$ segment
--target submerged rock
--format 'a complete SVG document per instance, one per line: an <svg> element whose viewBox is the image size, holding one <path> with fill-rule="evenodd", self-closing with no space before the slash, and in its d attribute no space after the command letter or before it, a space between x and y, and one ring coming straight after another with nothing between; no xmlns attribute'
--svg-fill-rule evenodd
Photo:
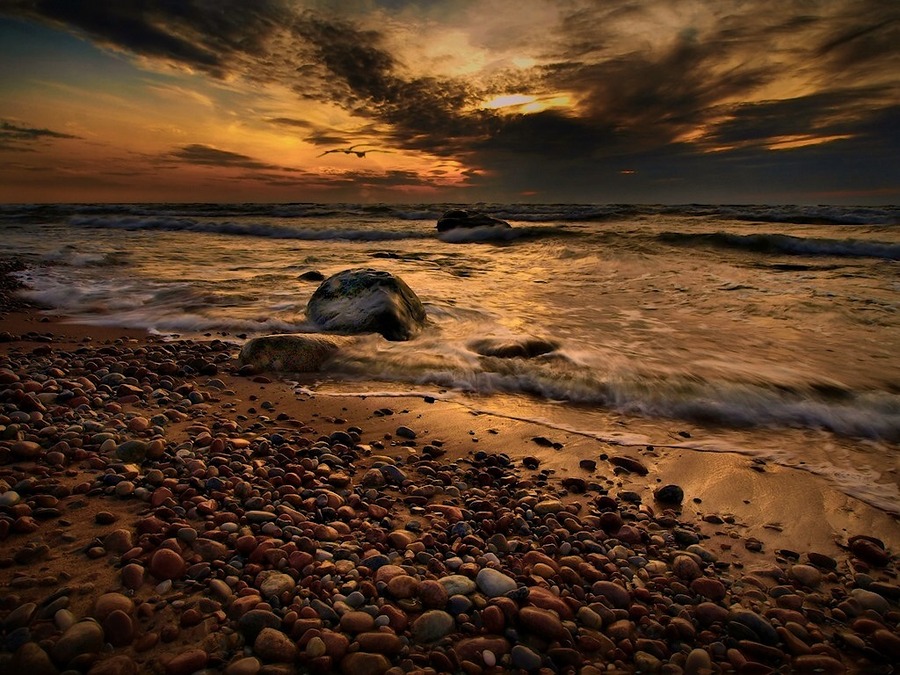
<svg viewBox="0 0 900 675"><path fill-rule="evenodd" d="M269 370L293 372L316 372L343 347L352 342L352 337L312 334L278 334L253 338L246 343L241 350L239 357L240 364L244 366L248 365L259 370Z"/></svg>
<svg viewBox="0 0 900 675"><path fill-rule="evenodd" d="M507 228L511 227L508 222L480 213L471 213L465 210L458 209L445 212L437 222L437 228L438 232L446 232L458 228L493 227L500 227Z"/></svg>
<svg viewBox="0 0 900 675"><path fill-rule="evenodd" d="M307 317L325 330L345 334L379 333L389 340L398 341L408 340L426 324L426 312L419 298L404 281L388 272L365 268L358 268L343 271L326 279L313 294L307 306Z"/></svg>
<svg viewBox="0 0 900 675"><path fill-rule="evenodd" d="M483 356L502 358L531 358L553 352L558 348L558 344L548 339L528 335L509 338L499 338L487 337L472 341L468 346L471 350Z"/></svg>

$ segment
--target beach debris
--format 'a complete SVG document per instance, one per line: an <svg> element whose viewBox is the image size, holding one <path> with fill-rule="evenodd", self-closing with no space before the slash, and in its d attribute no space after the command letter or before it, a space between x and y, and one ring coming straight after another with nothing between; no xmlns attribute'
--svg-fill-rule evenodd
<svg viewBox="0 0 900 675"><path fill-rule="evenodd" d="M426 312L419 298L403 280L388 272L367 268L355 268L340 272L326 279L313 294L307 305L307 317L325 331L346 334L379 333L387 339L394 341L405 341L410 339L426 325Z"/></svg>
<svg viewBox="0 0 900 675"><path fill-rule="evenodd" d="M436 225L438 232L446 232L458 228L497 227L506 229L511 227L506 221L478 212L471 212L461 209L454 209L446 212L439 218Z"/></svg>

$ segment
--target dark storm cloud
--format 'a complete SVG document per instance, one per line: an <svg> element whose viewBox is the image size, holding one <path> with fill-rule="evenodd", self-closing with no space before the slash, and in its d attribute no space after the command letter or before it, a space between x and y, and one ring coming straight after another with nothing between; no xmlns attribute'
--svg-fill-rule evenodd
<svg viewBox="0 0 900 675"><path fill-rule="evenodd" d="M145 56L165 59L187 65L220 77L228 71L232 53L260 55L267 53L267 37L288 16L284 4L275 0L256 0L249 2L234 0L139 0L135 2L116 0L9 0L0 10L74 29L102 44Z"/></svg>
<svg viewBox="0 0 900 675"><path fill-rule="evenodd" d="M0 150L34 151L32 145L50 139L78 139L78 136L59 132L44 128L36 128L6 121L0 121Z"/></svg>
<svg viewBox="0 0 900 675"><path fill-rule="evenodd" d="M166 155L161 158L164 163L180 163L203 166L268 170L283 168L274 165L258 161L249 156L238 153L222 150L201 144L191 144L180 148Z"/></svg>
<svg viewBox="0 0 900 675"><path fill-rule="evenodd" d="M301 118L304 99L332 102L368 122L367 133L390 147L458 158L486 170L481 182L500 175L513 189L530 188L532 183L588 184L640 164L639 178L652 175L663 181L700 166L722 166L727 157L710 157L709 150L727 148L764 152L767 144L789 136L842 136L827 152L853 152L883 130L877 121L900 95L897 74L900 70L900 3L881 0L833 0L829 2L758 0L740 3L672 2L665 0L614 0L558 3L558 22L546 25L543 52L532 68L497 70L483 77L459 78L420 75L389 46L390 23L368 24L309 9L288 0L168 0L124 2L113 0L11 0L0 10L65 27L105 46L182 65L218 78L240 78L253 82L275 82L297 93L298 113L262 120L299 131L307 142L328 146L354 142L344 130L312 126ZM481 101L510 92L549 97L558 92L570 93L578 105L525 115L479 108ZM170 159L197 164L268 170L275 168L243 155L197 145L180 148ZM557 167L559 174L548 178L547 162ZM773 92L770 100L759 100L759 91ZM778 87L798 73L797 84ZM510 36L497 34L495 39L515 42ZM816 158L810 150L797 158Z"/></svg>

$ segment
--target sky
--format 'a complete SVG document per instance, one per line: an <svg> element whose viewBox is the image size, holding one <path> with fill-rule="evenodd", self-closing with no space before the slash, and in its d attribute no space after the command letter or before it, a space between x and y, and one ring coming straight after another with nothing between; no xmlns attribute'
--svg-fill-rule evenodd
<svg viewBox="0 0 900 675"><path fill-rule="evenodd" d="M900 1L883 0L0 0L0 202L496 202L900 204Z"/></svg>

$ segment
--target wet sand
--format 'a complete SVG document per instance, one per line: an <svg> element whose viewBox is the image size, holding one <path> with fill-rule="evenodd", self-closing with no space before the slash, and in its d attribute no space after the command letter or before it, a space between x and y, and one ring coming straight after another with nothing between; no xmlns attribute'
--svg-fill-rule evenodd
<svg viewBox="0 0 900 675"><path fill-rule="evenodd" d="M900 657L897 558L900 536L896 519L833 490L813 474L755 463L746 457L667 448L621 447L505 417L474 413L459 403L422 397L332 396L302 393L272 373L238 375L237 347L223 342L166 340L135 331L74 325L26 308L3 315L0 338L0 672L185 673L200 671L233 673L348 672L646 672L889 672Z"/></svg>

